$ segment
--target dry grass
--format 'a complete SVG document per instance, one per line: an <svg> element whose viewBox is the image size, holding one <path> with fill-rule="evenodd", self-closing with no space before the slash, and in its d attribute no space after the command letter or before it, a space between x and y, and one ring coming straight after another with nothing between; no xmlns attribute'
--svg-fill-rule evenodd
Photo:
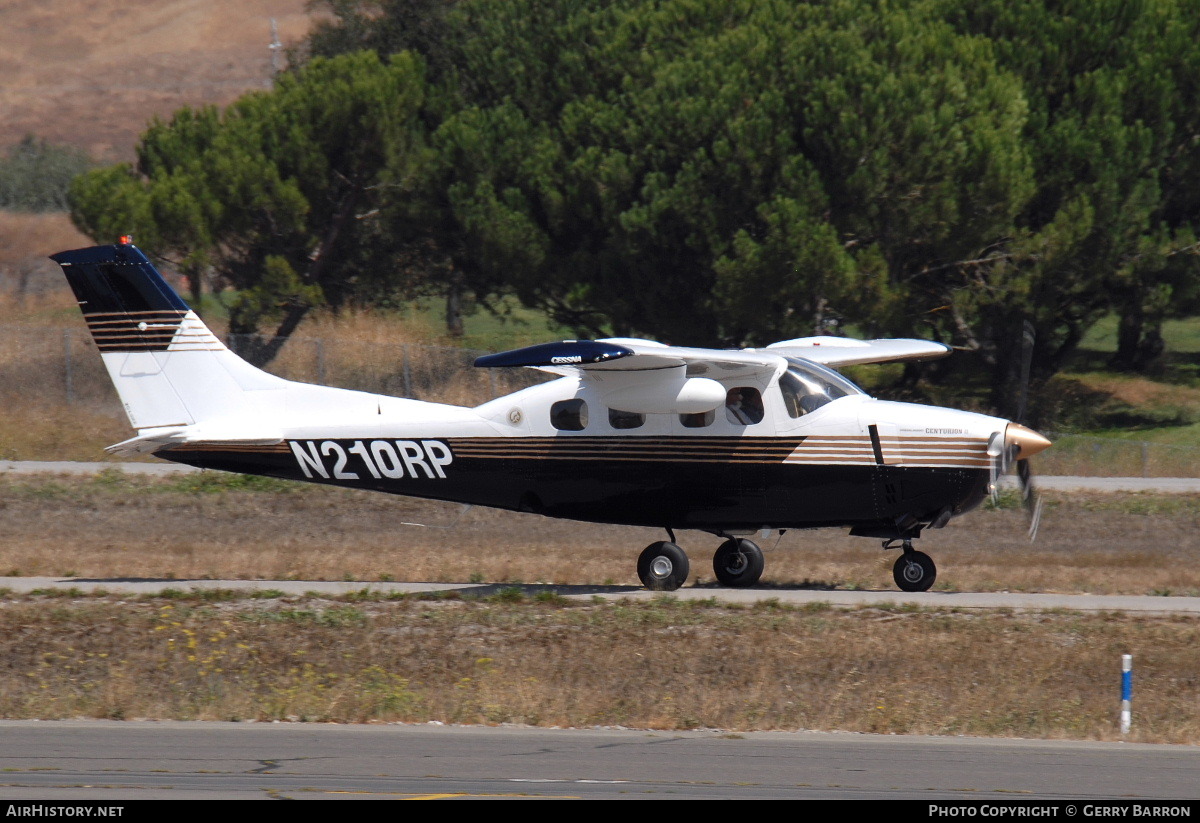
<svg viewBox="0 0 1200 823"><path fill-rule="evenodd" d="M46 403L21 404L17 407L0 402L0 460L25 460L46 461L72 459L91 461L114 461L97 445L117 443L133 435L124 414L114 407L97 407L91 404L70 405ZM0 399L7 393L0 390Z"/></svg>
<svg viewBox="0 0 1200 823"><path fill-rule="evenodd" d="M0 507L5 525L0 568L10 574L179 580L179 595L136 600L76 595L0 595L0 716L371 721L379 720L738 729L838 729L867 732L1117 739L1118 664L1123 652L1136 657L1135 741L1200 744L1200 621L1193 617L938 612L907 609L789 609L771 600L752 608L665 599L644 603L568 603L548 589L533 597L505 588L488 600L254 597L224 592L183 594L189 578L274 578L637 585L633 564L640 547L661 536L649 529L582 524L490 510L471 510L454 530L404 526L404 521L449 522L456 507L342 489L207 473L169 481L132 478L115 471L92 478L0 476ZM1200 595L1200 573L1193 569L1200 498L1133 495L1053 497L1037 547L1025 545L1018 510L981 510L921 542L940 564L938 589ZM763 586L891 589L891 561L875 542L819 530L789 534L769 558ZM691 531L679 537L693 557L693 585L712 585L706 557L717 540Z"/></svg>
<svg viewBox="0 0 1200 823"><path fill-rule="evenodd" d="M115 602L110 598L12 598L0 604L0 630L5 650L0 667L0 715L7 717L74 717L503 723L566 726L615 725L651 728L807 729L916 734L954 734L1116 740L1120 654L1136 654L1137 688L1134 732L1127 740L1200 744L1200 620L1058 614L971 615L904 610L791 610L769 603L751 609L666 599L642 604L570 604L551 598L530 601L502 594L487 602L410 598L386 602L339 602L314 598L225 599L218 593L206 597Z"/></svg>
<svg viewBox="0 0 1200 823"><path fill-rule="evenodd" d="M469 406L473 406L538 381L537 375L527 370L474 369L473 362L480 352L457 347L430 325L430 317L414 312L400 313L359 310L317 314L303 329L303 335L290 340L269 370L285 378L384 394Z"/></svg>
<svg viewBox="0 0 1200 823"><path fill-rule="evenodd" d="M0 548L0 573L41 576L343 580L459 581L639 585L634 569L637 552L662 535L654 529L588 524L479 508L469 510L454 528L420 528L406 522L445 526L460 513L456 505L320 486L209 473L169 481L134 478L115 471L93 478L0 476L0 501L6 536ZM1200 571L1193 562L1199 548L1200 497L1132 495L1050 495L1037 545L1029 546L1020 509L979 510L922 539L921 545L940 565L937 589L961 591L1028 591L1109 594L1200 594ZM897 553L880 551L879 541L850 537L840 530L791 531L780 540L761 541L768 554L763 585L892 590L891 567ZM712 584L710 557L719 540L701 532L682 532L679 541L692 556L691 586Z"/></svg>
<svg viewBox="0 0 1200 823"><path fill-rule="evenodd" d="M1192 386L1157 382L1141 376L1132 376L1112 374L1088 375L1086 382L1089 388L1104 393L1113 399L1135 407L1178 406L1190 406L1194 408L1200 404L1200 388Z"/></svg>
<svg viewBox="0 0 1200 823"><path fill-rule="evenodd" d="M88 238L76 230L66 214L25 214L0 211L0 324L33 324L50 327L69 327L80 324L77 305L57 265L47 258L49 254L90 244Z"/></svg>
<svg viewBox="0 0 1200 823"><path fill-rule="evenodd" d="M270 77L270 20L275 18L282 41L294 45L308 31L307 0L95 0L82 4L74 0L42 0L37 3L7 3L0 15L0 92L0 148L33 133L56 142L74 144L103 159L131 159L134 142L153 116L166 117L183 105L226 104L247 90L263 88Z"/></svg>

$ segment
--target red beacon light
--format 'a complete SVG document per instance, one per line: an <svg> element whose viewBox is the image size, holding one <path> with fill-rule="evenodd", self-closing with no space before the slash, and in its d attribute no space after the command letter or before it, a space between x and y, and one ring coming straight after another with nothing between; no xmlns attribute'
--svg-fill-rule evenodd
<svg viewBox="0 0 1200 823"><path fill-rule="evenodd" d="M133 241L132 235L127 234L120 236L119 241L119 245L132 245Z"/></svg>

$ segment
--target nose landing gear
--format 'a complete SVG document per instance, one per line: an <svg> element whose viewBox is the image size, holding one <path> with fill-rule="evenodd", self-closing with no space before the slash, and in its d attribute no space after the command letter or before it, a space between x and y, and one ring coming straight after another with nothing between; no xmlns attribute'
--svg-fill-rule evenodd
<svg viewBox="0 0 1200 823"><path fill-rule="evenodd" d="M897 560L893 567L893 576L896 583L901 590L908 592L921 592L929 590L936 580L936 565L930 556L913 548L911 539L904 539L902 545L903 553ZM887 549L894 548L892 540L884 542L883 547Z"/></svg>

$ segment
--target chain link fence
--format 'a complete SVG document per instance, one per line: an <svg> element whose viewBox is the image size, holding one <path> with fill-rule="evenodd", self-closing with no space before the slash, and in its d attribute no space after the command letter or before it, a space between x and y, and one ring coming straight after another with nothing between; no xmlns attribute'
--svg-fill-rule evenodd
<svg viewBox="0 0 1200 823"><path fill-rule="evenodd" d="M293 337L266 370L287 379L408 398L471 406L552 378L548 374L526 369L481 369L473 367L474 358L487 352L407 343L382 345L349 340ZM85 330L8 325L0 327L0 401L7 405L45 403L77 404L123 416L119 403L91 337ZM1070 434L1049 434L1055 446L1036 457L1038 475L1109 477L1200 477L1200 448ZM235 352L242 342L234 335L227 342Z"/></svg>

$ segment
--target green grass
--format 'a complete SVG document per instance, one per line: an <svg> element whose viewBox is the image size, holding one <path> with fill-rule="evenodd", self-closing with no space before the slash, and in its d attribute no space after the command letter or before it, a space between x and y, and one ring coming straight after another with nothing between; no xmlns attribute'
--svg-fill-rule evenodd
<svg viewBox="0 0 1200 823"><path fill-rule="evenodd" d="M498 303L493 312L479 307L472 308L464 318L464 336L460 342L464 348L491 351L499 351L530 345L575 337L572 331L555 323L542 312L524 307L514 298L506 298ZM445 301L441 298L428 298L409 304L402 312L407 319L417 320L432 329L444 332Z"/></svg>
<svg viewBox="0 0 1200 823"><path fill-rule="evenodd" d="M1200 318L1187 318L1178 320L1169 320L1164 323L1163 334L1168 351L1177 354L1200 354ZM1100 320L1085 334L1081 344L1081 349L1110 354L1116 351L1117 341L1118 318L1113 314Z"/></svg>
<svg viewBox="0 0 1200 823"><path fill-rule="evenodd" d="M1149 426L1134 428L1115 428L1101 429L1089 432L1090 435L1129 441L1150 443L1161 446L1172 446L1192 448L1200 448L1200 423L1159 427Z"/></svg>
<svg viewBox="0 0 1200 823"><path fill-rule="evenodd" d="M163 491L174 492L211 494L235 491L254 491L272 493L284 493L296 491L299 487L295 482L267 477L212 471L206 471L174 478L161 487Z"/></svg>

